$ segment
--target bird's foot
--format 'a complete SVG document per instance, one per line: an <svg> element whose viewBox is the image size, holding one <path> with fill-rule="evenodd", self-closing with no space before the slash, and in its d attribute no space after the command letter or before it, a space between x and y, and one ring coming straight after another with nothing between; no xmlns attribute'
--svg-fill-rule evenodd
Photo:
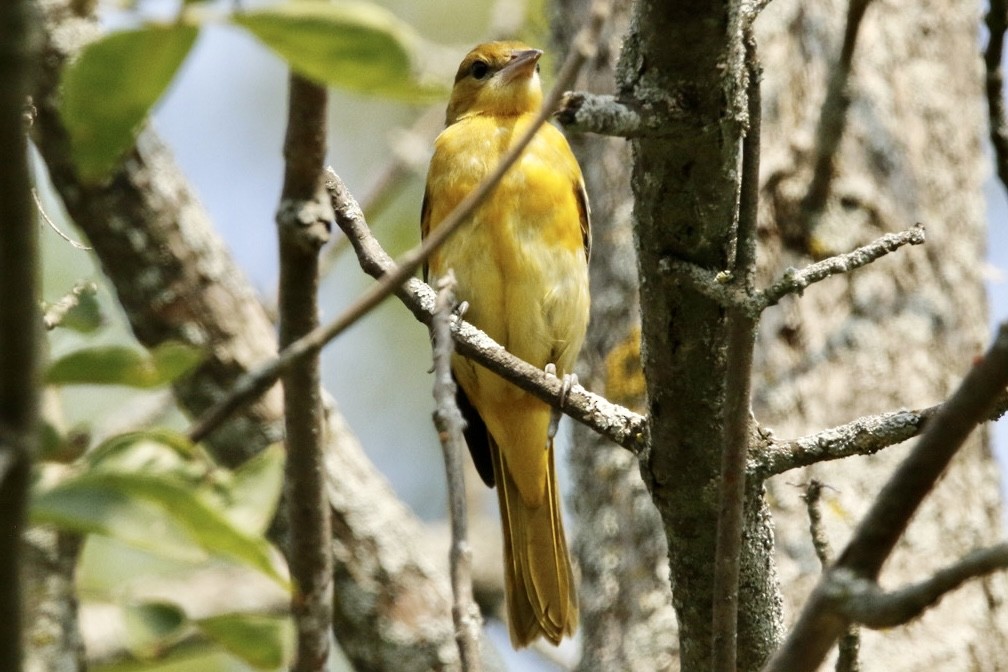
<svg viewBox="0 0 1008 672"><path fill-rule="evenodd" d="M463 319L464 315L468 310L470 305L468 301L463 300L456 305L453 310L453 314L459 319Z"/></svg>
<svg viewBox="0 0 1008 672"><path fill-rule="evenodd" d="M578 383L577 374L571 373L563 375L558 407L551 408L551 416L548 431L548 436L551 441L554 438L558 430L559 422L562 416L562 409L566 404L567 398L574 385ZM548 363L545 368L545 372L555 377L557 374L555 363Z"/></svg>

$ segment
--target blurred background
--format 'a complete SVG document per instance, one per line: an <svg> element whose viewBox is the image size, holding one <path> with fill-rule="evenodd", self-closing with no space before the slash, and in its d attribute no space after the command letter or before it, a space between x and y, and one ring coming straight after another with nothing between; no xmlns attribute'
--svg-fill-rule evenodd
<svg viewBox="0 0 1008 672"><path fill-rule="evenodd" d="M170 147L245 274L270 303L278 280L274 216L282 182L282 148L286 119L286 69L282 62L247 34L223 25L205 29L154 116L153 125ZM430 355L427 331L393 298L323 351L324 382L370 455L403 500L427 521L442 518L447 510L441 453L431 421ZM330 144L328 161L364 205L374 202L369 222L378 238L393 257L419 242L419 211L431 141L441 123L444 103L438 103L426 122L413 127L429 108L333 91L330 101ZM544 0L378 0L429 40L455 49L460 56L475 43L517 28L526 40L548 49ZM1008 204L1004 187L992 175L986 189L990 227L987 263L991 326L1008 318ZM90 257L45 227L45 299L54 302L81 278L101 278ZM158 393L97 393L80 388L65 391L63 409L68 425L84 421L114 425L126 398L133 407L158 404ZM351 252L338 254L323 284L322 320L335 317L373 282L361 272ZM80 576L86 586L99 587L111 580L100 569L114 553L119 568L125 561L121 549L90 549ZM533 652L512 653L504 630L498 623L491 628L501 653L513 658L509 669L552 669L550 663ZM104 306L116 319L98 338L118 343L129 337L107 288L101 288ZM83 337L59 331L52 341L52 356L80 347ZM78 235L62 216L59 203L43 191L43 207L72 238ZM994 428L995 446L1002 464L1008 463L1008 418ZM174 12L174 3L143 3L144 16ZM384 192L390 167L398 162L405 167L395 175L395 188ZM569 644L559 652L561 659L571 660L577 648ZM225 660L218 669L247 669ZM379 203L372 198L379 190L388 195ZM128 16L112 14L110 26ZM157 669L204 669L188 666Z"/></svg>

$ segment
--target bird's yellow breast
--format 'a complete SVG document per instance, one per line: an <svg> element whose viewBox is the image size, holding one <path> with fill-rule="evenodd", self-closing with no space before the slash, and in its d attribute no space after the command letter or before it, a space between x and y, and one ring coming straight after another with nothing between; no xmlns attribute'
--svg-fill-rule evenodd
<svg viewBox="0 0 1008 672"><path fill-rule="evenodd" d="M587 327L589 306L586 243L581 219L588 216L580 200L582 187L580 169L560 131L545 124L495 190L464 225L430 258L430 273L437 277L452 268L458 281L458 299L469 303L465 318L517 356L542 369L548 362L556 365L559 376L571 371ZM542 500L549 407L481 367L457 356L452 363L458 381L513 465L515 480L529 503ZM452 124L438 137L428 177L426 225L431 231L489 174L531 121L532 115L502 118L471 116Z"/></svg>

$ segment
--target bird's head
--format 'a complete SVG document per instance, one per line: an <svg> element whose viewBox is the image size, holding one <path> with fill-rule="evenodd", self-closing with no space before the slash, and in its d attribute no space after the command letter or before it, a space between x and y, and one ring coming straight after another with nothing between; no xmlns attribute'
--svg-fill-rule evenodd
<svg viewBox="0 0 1008 672"><path fill-rule="evenodd" d="M524 113L537 111L542 103L542 97L538 61L543 52L516 41L482 43L469 52L459 65L446 115L446 123L450 125L464 117L474 115L516 116Z"/></svg>

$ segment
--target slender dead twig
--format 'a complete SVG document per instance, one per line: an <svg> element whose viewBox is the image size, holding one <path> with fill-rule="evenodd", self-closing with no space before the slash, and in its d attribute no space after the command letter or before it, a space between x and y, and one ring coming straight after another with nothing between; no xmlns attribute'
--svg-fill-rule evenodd
<svg viewBox="0 0 1008 672"><path fill-rule="evenodd" d="M816 147L812 180L801 203L801 211L805 219L804 228L808 233L814 228L825 207L829 194L834 172L834 158L844 131L850 101L847 89L855 46L862 19L871 0L850 0L845 31L840 56L831 73L826 96L821 109L816 135Z"/></svg>
<svg viewBox="0 0 1008 672"><path fill-rule="evenodd" d="M206 413L187 432L192 440L200 440L236 411L269 389L283 371L300 358L317 351L369 312L395 291L420 268L432 253L466 221L472 213L494 190L502 177L520 156L537 131L553 112L557 105L564 89L572 84L582 66L594 54L599 35L610 10L611 0L595 0L585 25L576 37L566 60L558 73L556 84L544 101L543 106L526 131L505 155L488 177L462 200L459 204L420 245L404 254L391 272L385 275L332 322L317 328L287 346L280 355L244 377L234 386L229 394Z"/></svg>
<svg viewBox="0 0 1008 672"><path fill-rule="evenodd" d="M842 591L854 581L876 581L880 570L917 509L975 426L989 417L1008 384L1008 322L1001 325L990 348L971 368L956 391L938 412L915 447L882 489L833 567L826 573L812 593L790 634L765 667L766 672L801 672L817 669L830 648L852 619L837 607L837 586ZM867 623L866 616L857 619Z"/></svg>
<svg viewBox="0 0 1008 672"><path fill-rule="evenodd" d="M755 341L755 318L738 308L729 311L727 325L727 357L725 383L724 425L719 493L719 508L714 573L712 616L712 669L716 672L732 672L736 671L739 573L741 559L746 487L746 459L749 451L751 420L750 401L752 377L753 349ZM762 74L756 50L756 44L750 25L744 32L745 72L748 82L746 89L749 124L742 146L743 156L735 260L733 272L737 289L746 294L752 293L755 278L757 213L759 204L759 171L761 104L760 79Z"/></svg>
<svg viewBox="0 0 1008 672"><path fill-rule="evenodd" d="M847 273L867 265L888 254L906 245L920 245L926 242L925 228L919 223L903 231L885 234L874 241L852 251L824 259L799 270L789 268L783 273L782 277L763 290L752 292L742 291L733 281L733 274L726 272L716 273L681 260L669 258L662 260L661 270L679 280L687 282L695 289L728 309L740 308L755 318L764 310L778 303L784 297L790 294L800 294L810 286L838 274Z"/></svg>
<svg viewBox="0 0 1008 672"><path fill-rule="evenodd" d="M451 373L452 340L451 335L451 314L454 307L455 278L451 270L439 280L437 300L431 326L434 372L434 395L436 406L433 416L443 451L446 471L451 532L451 546L449 554L451 585L454 599L452 613L462 666L464 672L477 672L481 669L479 639L481 624L480 612L474 600L471 574L472 552L467 536L467 523L464 475L464 454L466 450L464 435L464 421L456 402L456 386Z"/></svg>
<svg viewBox="0 0 1008 672"><path fill-rule="evenodd" d="M59 228L47 214L34 187L31 192L39 214L47 224L57 235L76 249L84 251L90 251L94 249L71 238Z"/></svg>
<svg viewBox="0 0 1008 672"><path fill-rule="evenodd" d="M285 467L285 492L289 527L287 557L295 589L292 599L292 613L297 633L297 654L291 672L323 672L329 665L332 618L333 562L331 536L331 512L327 496L322 448L324 438L318 351L293 363L282 375L284 397L287 456ZM318 326L317 308L319 251L327 239L333 212L324 191L323 175L326 146L327 93L325 87L293 73L290 77L288 124L284 148L285 178L277 218L280 256L279 311L280 318L279 345L283 348Z"/></svg>
<svg viewBox="0 0 1008 672"><path fill-rule="evenodd" d="M847 253L842 254L814 263L799 271L788 269L779 280L760 292L756 297L755 306L762 310L779 302L784 296L795 293L799 294L810 285L840 273L846 273L865 266L886 255L906 245L920 245L926 242L924 226L919 223L904 231L886 234L872 242Z"/></svg>
<svg viewBox="0 0 1008 672"><path fill-rule="evenodd" d="M1005 32L1008 27L1008 3L1004 0L990 0L986 23L989 33L989 42L984 55L986 74L986 93L989 115L990 138L995 152L995 162L998 175L1003 186L1008 189L1008 120L1006 114L1004 96L1004 79L1001 65Z"/></svg>
<svg viewBox="0 0 1008 672"><path fill-rule="evenodd" d="M810 524L810 533L814 549L824 571L826 571L832 561L832 552L823 526L821 512L819 506L824 485L814 478L808 485L804 497ZM835 668L836 672L859 672L861 668L859 659L860 643L860 632L858 626L851 624L840 640L838 646L838 656Z"/></svg>

